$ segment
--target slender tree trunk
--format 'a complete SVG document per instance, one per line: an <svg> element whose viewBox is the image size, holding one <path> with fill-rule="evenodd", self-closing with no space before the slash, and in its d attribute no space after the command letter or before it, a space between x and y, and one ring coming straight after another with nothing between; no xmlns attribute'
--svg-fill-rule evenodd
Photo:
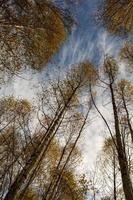
<svg viewBox="0 0 133 200"><path fill-rule="evenodd" d="M31 156L29 160L27 162L25 166L20 173L16 178L16 179L12 185L4 200L15 200L17 196L19 191L21 188L23 183L25 183L25 182L29 177L31 173L32 175L32 171L35 169L38 162L39 161L44 149L45 149L49 140L49 138L48 138L53 132L53 131L55 128L57 124L57 121L55 121L55 122L49 131L48 137L46 138L45 139L38 148ZM60 119L60 115L59 117L58 121Z"/></svg>
<svg viewBox="0 0 133 200"><path fill-rule="evenodd" d="M20 173L16 178L14 182L11 186L9 190L4 199L5 200L15 200L18 196L19 191L21 190L22 186L25 182L26 185L29 180L30 176L30 175L34 174L32 172L35 170L38 163L39 161L40 163L40 159L44 153L45 150L53 132L60 122L61 119L64 113L70 104L71 100L73 97L73 96L79 87L80 85L79 83L75 88L72 93L63 107L59 112L53 123L52 122L51 126L45 134L45 136L41 143L36 150L31 156L24 167Z"/></svg>
<svg viewBox="0 0 133 200"><path fill-rule="evenodd" d="M29 186L32 182L34 179L39 168L41 162L44 158L46 154L50 144L54 137L57 132L57 131L60 126L60 124L61 124L65 114L65 112L60 122L56 128L56 129L51 136L47 142L42 150L42 152L40 158L39 158L37 163L30 174L28 181L27 179L27 184L25 184L25 186L21 192L20 192L19 196L19 200L24 200L25 196L25 194Z"/></svg>
<svg viewBox="0 0 133 200"><path fill-rule="evenodd" d="M116 187L116 158L115 151L113 148L113 169L114 167L113 172L114 186L114 200L117 200L117 196Z"/></svg>
<svg viewBox="0 0 133 200"><path fill-rule="evenodd" d="M130 118L129 114L125 100L124 95L124 93L122 97L123 104L126 114L128 126L130 131L132 141L133 143L133 131L132 126L130 122Z"/></svg>
<svg viewBox="0 0 133 200"><path fill-rule="evenodd" d="M60 186L60 182L64 171L66 167L66 166L68 163L73 152L73 150L74 150L81 135L84 127L86 123L86 121L88 117L90 111L90 107L86 114L85 118L81 127L78 134L76 139L72 147L71 151L70 151L65 163L64 164L63 168L62 168L60 173L55 183L55 184L52 189L52 195L51 193L48 199L49 200L54 200L58 192Z"/></svg>
<svg viewBox="0 0 133 200"><path fill-rule="evenodd" d="M123 188L126 200L133 200L133 190L131 181L128 169L128 163L126 155L125 155L122 143L120 130L119 126L119 122L117 109L115 99L113 88L112 84L110 84L110 90L112 101L113 113L114 115L115 129L116 136L117 146L118 157L120 168L122 180Z"/></svg>
<svg viewBox="0 0 133 200"><path fill-rule="evenodd" d="M54 178L52 179L46 192L47 193L45 193L43 198L45 198L43 200L47 199L47 197L51 190L52 190L56 180L56 177L52 177ZM68 145L70 141L71 137L69 137L68 141L66 143L65 147L63 149L60 159L56 168L56 171L58 171L62 160L65 153Z"/></svg>

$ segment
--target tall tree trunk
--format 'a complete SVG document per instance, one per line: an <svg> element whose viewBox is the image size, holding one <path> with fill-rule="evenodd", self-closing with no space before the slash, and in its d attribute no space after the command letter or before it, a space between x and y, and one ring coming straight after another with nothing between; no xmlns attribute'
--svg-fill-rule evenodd
<svg viewBox="0 0 133 200"><path fill-rule="evenodd" d="M110 90L112 102L113 111L114 117L115 129L117 145L118 158L120 167L121 174L123 187L124 192L126 200L133 200L133 190L131 181L128 168L128 163L127 158L125 154L125 151L124 151L122 143L120 130L119 125L119 121L117 109L115 99L112 83L110 85Z"/></svg>
<svg viewBox="0 0 133 200"><path fill-rule="evenodd" d="M51 134L52 136L53 132L60 122L61 119L64 113L70 104L71 100L73 96L77 90L79 86L79 85L76 87L75 88L65 104L58 114L51 126L45 134L45 136L41 143L35 151L31 156L24 167L20 173L16 178L14 182L11 186L9 190L4 199L5 200L15 200L19 195L18 196L20 189L21 191L22 186L24 183L27 184L26 180L28 182L30 175L34 174L32 173L36 168L37 164L39 163L41 158L44 153L46 148L47 148L47 144L49 144L49 140L51 139Z"/></svg>
<svg viewBox="0 0 133 200"><path fill-rule="evenodd" d="M74 150L81 135L84 127L86 123L86 121L88 117L90 111L90 107L87 112L84 120L82 125L81 126L81 127L78 133L77 138L76 138L71 150L69 153L67 158L60 172L59 176L58 176L56 181L52 189L52 193L50 195L47 200L53 200L55 199L57 194L58 194L58 191L60 186L60 182L64 171L68 163L73 152L73 150Z"/></svg>
<svg viewBox="0 0 133 200"><path fill-rule="evenodd" d="M52 126L47 134L48 134L46 138L44 138L44 142L43 140L40 145L36 150L31 156L28 160L25 166L20 173L16 178L16 179L10 188L4 200L15 200L18 195L18 193L22 186L22 184L24 184L26 180L30 180L29 179L30 174L32 174L32 172L36 167L38 163L39 161L40 163L40 157L41 159L42 155L44 152L47 145L48 144L50 135L52 134L58 122L57 121L56 119L55 122ZM62 112L61 115L59 115L58 121L61 118Z"/></svg>
<svg viewBox="0 0 133 200"><path fill-rule="evenodd" d="M133 143L133 131L132 126L130 122L130 117L126 103L124 95L124 93L122 97L123 104L126 114L127 121L130 132L132 141Z"/></svg>
<svg viewBox="0 0 133 200"><path fill-rule="evenodd" d="M114 183L114 200L117 200L117 196L116 187L116 159L115 150L113 147L113 177L114 181L113 179Z"/></svg>
<svg viewBox="0 0 133 200"><path fill-rule="evenodd" d="M62 152L58 163L56 167L56 171L58 171L61 163L64 155L65 153L71 138L70 136L68 140L69 141L67 141L65 146L64 147ZM55 185L56 177L53 176L53 178L50 183L47 190L46 191L44 195L42 200L48 199L47 198L47 197L53 187L54 183Z"/></svg>

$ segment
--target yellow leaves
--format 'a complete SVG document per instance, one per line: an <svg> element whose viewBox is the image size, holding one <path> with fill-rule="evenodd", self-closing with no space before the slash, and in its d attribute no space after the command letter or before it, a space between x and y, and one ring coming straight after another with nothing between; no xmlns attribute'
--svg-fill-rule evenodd
<svg viewBox="0 0 133 200"><path fill-rule="evenodd" d="M68 71L65 75L65 77L59 77L57 81L54 81L52 84L50 81L49 88L47 84L45 91L42 87L42 93L40 96L43 100L43 106L45 101L47 105L48 105L52 104L54 109L57 106L65 105L66 107L66 109L72 108L73 106L73 109L77 108L77 106L81 106L81 96L85 90L88 92L88 88L89 84L93 85L96 83L97 77L97 72L93 65L88 62L82 64L78 64L73 66L72 65L70 71ZM51 118L50 114L47 113L49 116ZM51 109L52 108L48 109L51 110Z"/></svg>
<svg viewBox="0 0 133 200"><path fill-rule="evenodd" d="M123 99L123 98L128 101L132 101L133 99L133 86L132 82L131 82L127 80L123 79L119 81L116 87L117 96L119 99Z"/></svg>
<svg viewBox="0 0 133 200"><path fill-rule="evenodd" d="M77 64L73 65L71 69L67 74L65 78L62 82L61 87L62 93L61 91L61 96L62 96L64 101L67 102L71 97L71 104L78 105L79 101L79 95L78 97L82 87L82 89L88 87L89 84L94 85L96 82L97 76L97 72L93 65L92 64L88 62L83 62L85 63Z"/></svg>
<svg viewBox="0 0 133 200"><path fill-rule="evenodd" d="M50 145L49 149L47 153L47 158L50 160L51 166L55 167L57 162L58 162L59 159L61 154L61 150L60 145L56 140L56 139L52 141Z"/></svg>
<svg viewBox="0 0 133 200"><path fill-rule="evenodd" d="M130 64L133 64L133 45L132 45L128 42L127 41L122 49L121 48L120 56L123 60Z"/></svg>
<svg viewBox="0 0 133 200"><path fill-rule="evenodd" d="M9 7L9 14L8 12L9 17L7 19L6 14L7 10L5 10L3 6L1 9L2 19L0 15L1 30L0 35L0 44L1 48L0 57L1 55L0 69L3 70L5 68L13 73L18 72L21 68L29 66L34 69L39 70L43 68L46 63L48 63L52 55L57 52L60 46L66 37L66 32L62 18L61 11L53 5L53 3L45 1L46 2L35 2L29 3L27 0L23 5L23 1L19 1L18 5L16 1L15 4L9 6L8 3L5 3L7 7ZM15 10L12 13L12 7Z"/></svg>
<svg viewBox="0 0 133 200"><path fill-rule="evenodd" d="M27 54L28 52L28 56L33 56L33 61L32 59L31 62L31 67L38 70L44 67L45 64L49 61L51 57L59 48L62 42L65 40L66 34L63 23L62 22L58 15L54 14L51 12L50 11L51 16L50 16L45 19L46 21L46 22L43 26L38 28L38 27L34 29L34 28L28 30L28 27L27 29L29 36L28 43L26 51ZM29 44L29 48L28 46Z"/></svg>
<svg viewBox="0 0 133 200"><path fill-rule="evenodd" d="M116 33L120 34L127 33L133 34L133 11L132 0L119 1L111 0L106 0L105 3L103 12L101 17L103 18L103 21L108 29L110 33Z"/></svg>
<svg viewBox="0 0 133 200"><path fill-rule="evenodd" d="M97 76L97 72L94 66L89 62L88 61L75 65L74 66L71 73L72 73L73 78L74 76L74 81L77 81L78 83L81 82L81 84L86 84L91 83L92 85L95 84Z"/></svg>
<svg viewBox="0 0 133 200"><path fill-rule="evenodd" d="M115 137L114 136L114 141L113 141L112 137L109 137L105 139L103 146L103 151L102 149L103 153L108 154L109 154L110 150L111 152L113 148L114 150L115 145L114 142L115 140L116 141Z"/></svg>
<svg viewBox="0 0 133 200"><path fill-rule="evenodd" d="M49 145L47 151L45 155L44 153L44 158L42 158L42 163L38 173L40 173L40 176L41 174L42 176L41 171L44 171L44 167L45 165L45 169L49 170L47 171L55 169L56 166L60 158L61 154L61 147L56 138L53 138L53 139ZM45 133L42 132L42 133L39 132L37 136L35 135L32 140L34 143L34 148L35 146L36 145L40 143L38 142L41 142L42 137Z"/></svg>
<svg viewBox="0 0 133 200"><path fill-rule="evenodd" d="M65 188L64 186L64 197L66 193L67 197L68 200L68 198L72 199L72 198L80 200L84 200L85 198L86 193L88 189L87 184L88 186L88 181L86 180L84 175L78 179L77 178L73 171L65 170L62 177L62 185L64 184Z"/></svg>
<svg viewBox="0 0 133 200"><path fill-rule="evenodd" d="M84 77L84 81L86 82L86 80L89 84L94 85L96 83L97 73L97 72L94 66L89 62L83 62L85 63L81 63L81 73Z"/></svg>
<svg viewBox="0 0 133 200"><path fill-rule="evenodd" d="M69 189L70 187L71 191L72 192L74 193L77 185L76 182L75 176L74 175L72 171L65 170L63 173L62 178L66 183L66 189ZM67 191L71 192L69 190ZM71 193L70 196L72 195Z"/></svg>
<svg viewBox="0 0 133 200"><path fill-rule="evenodd" d="M116 77L118 73L118 69L119 69L117 64L115 60L111 57L107 56L104 61L104 67L103 65L105 75L107 75L107 77L111 80L109 81L113 81Z"/></svg>
<svg viewBox="0 0 133 200"><path fill-rule="evenodd" d="M29 114L27 113L31 112L32 108L31 104L26 100L22 99L21 100L17 100L13 97L7 97L2 99L1 98L0 105L1 111L3 110L5 114L9 112L11 112L21 115L21 114L24 115Z"/></svg>
<svg viewBox="0 0 133 200"><path fill-rule="evenodd" d="M20 154L21 152L21 148L20 144L22 144L21 138L20 135L16 129L16 127L10 126L9 127L4 130L4 131L0 133L0 168L1 174L3 174L6 166L8 170L6 172L7 174L10 173L10 168L7 167L9 166L12 162L12 165L13 169L16 165L16 170L13 174L12 172L12 176L14 176L16 171L16 174L17 172L17 168L16 164L17 160L13 163L12 161L16 159Z"/></svg>
<svg viewBox="0 0 133 200"><path fill-rule="evenodd" d="M40 199L38 191L37 192L34 188L30 187L29 186L28 190L27 190L25 195L24 196L24 200L39 200ZM19 199L18 198L18 200L19 200Z"/></svg>
<svg viewBox="0 0 133 200"><path fill-rule="evenodd" d="M78 98L76 94L77 93L73 94L73 89L72 91L70 87L68 88L66 88L64 92L64 99L66 103L71 96L72 96L71 101L71 105L74 105L72 104L77 105L79 101L78 102Z"/></svg>
<svg viewBox="0 0 133 200"><path fill-rule="evenodd" d="M126 91L127 90L128 92L127 88L128 90L131 85L129 81L124 79L122 79L118 84L118 93L120 90L120 93Z"/></svg>
<svg viewBox="0 0 133 200"><path fill-rule="evenodd" d="M31 104L26 100L22 100L18 103L21 104L19 106L22 113L29 113L31 110Z"/></svg>
<svg viewBox="0 0 133 200"><path fill-rule="evenodd" d="M13 142L10 140L14 139L14 144L15 142L15 136L13 139L14 127L10 127L3 132L5 133L1 133L0 136L0 144L1 148L2 146L5 142L7 142L7 146Z"/></svg>

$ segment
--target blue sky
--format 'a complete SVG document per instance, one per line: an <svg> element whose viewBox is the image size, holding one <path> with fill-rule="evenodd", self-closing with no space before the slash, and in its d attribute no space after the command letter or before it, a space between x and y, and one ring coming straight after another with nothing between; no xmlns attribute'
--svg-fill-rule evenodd
<svg viewBox="0 0 133 200"><path fill-rule="evenodd" d="M107 48L107 52L105 53L109 53L112 55L116 56L120 47L122 43L122 39L118 37L114 36L109 36L106 31L106 29L99 25L95 20L97 11L102 5L102 0L79 0L79 3L71 3L76 1L72 0L66 0L60 5L64 7L70 11L74 17L76 22L77 22L77 25L69 36L65 43L53 60L54 64L60 65L61 66L65 66L84 61L85 60L89 60L98 66L102 57L104 52ZM108 52L108 46L111 45L113 49L112 49ZM62 1L57 0L58 4L60 2Z"/></svg>

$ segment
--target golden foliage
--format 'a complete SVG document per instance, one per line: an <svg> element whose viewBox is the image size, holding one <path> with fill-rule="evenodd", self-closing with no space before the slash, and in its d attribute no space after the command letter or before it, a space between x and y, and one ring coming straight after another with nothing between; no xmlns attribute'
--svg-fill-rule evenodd
<svg viewBox="0 0 133 200"><path fill-rule="evenodd" d="M128 101L132 101L133 99L133 86L132 82L129 81L125 79L123 79L119 81L116 88L117 95L119 99L122 99L123 98Z"/></svg>
<svg viewBox="0 0 133 200"><path fill-rule="evenodd" d="M74 173L71 171L65 170L62 177L62 185L61 185L63 188L63 197L66 197L62 199L71 199L69 200L74 199L83 200L85 199L85 195L88 189L87 187L86 187L88 183L87 182L84 176L83 176L78 180Z"/></svg>
<svg viewBox="0 0 133 200"><path fill-rule="evenodd" d="M97 77L97 72L93 65L92 64L88 62L86 62L82 63L73 65L71 69L67 74L65 78L62 82L61 87L62 90L61 95L62 95L65 102L67 102L72 96L71 101L71 105L78 105L79 101L79 95L78 97L82 87L82 89L88 87L89 84L94 85L96 83Z"/></svg>
<svg viewBox="0 0 133 200"><path fill-rule="evenodd" d="M59 159L61 154L61 150L60 145L55 138L51 143L48 150L47 155L47 159L49 159L51 164L51 166L55 167Z"/></svg>
<svg viewBox="0 0 133 200"><path fill-rule="evenodd" d="M9 112L18 114L19 115L25 115L31 112L32 111L32 107L30 103L26 100L23 99L19 100L18 100L11 96L12 97L6 97L0 100L0 107L1 111L0 115L9 113Z"/></svg>
<svg viewBox="0 0 133 200"><path fill-rule="evenodd" d="M117 62L111 57L107 56L104 61L104 67L103 65L105 75L111 80L109 81L114 81L114 80L116 77L118 73L119 68Z"/></svg>
<svg viewBox="0 0 133 200"><path fill-rule="evenodd" d="M0 11L0 22L1 26L0 33L0 69L1 73L9 72L12 74L16 73L22 68L29 66L34 69L39 70L43 68L46 63L48 63L52 55L57 52L60 46L66 37L66 32L63 21L61 11L54 6L53 3L49 3L48 1L42 2L38 2L31 3L27 0L23 1L21 0L18 2L13 3L11 0L10 4L8 1L1 6Z"/></svg>
<svg viewBox="0 0 133 200"><path fill-rule="evenodd" d="M102 153L107 155L110 154L110 151L111 153L114 148L115 150L115 146L114 142L116 142L116 138L115 137L111 138L113 137L110 137L106 138L104 142L102 151L104 152Z"/></svg>
<svg viewBox="0 0 133 200"><path fill-rule="evenodd" d="M122 0L124 1L118 0L119 1L113 0L105 0L104 3L104 8L102 13L100 17L102 18L103 22L103 23L111 33L116 33L120 34L127 33L133 34L133 7L132 0Z"/></svg>
<svg viewBox="0 0 133 200"><path fill-rule="evenodd" d="M74 80L77 83L81 82L81 86L83 84L89 84L87 83L95 84L97 76L97 71L94 66L93 64L88 61L75 65L74 66L72 69L71 73L74 78L73 82Z"/></svg>
<svg viewBox="0 0 133 200"><path fill-rule="evenodd" d="M130 64L133 64L133 45L128 42L127 41L122 49L121 48L120 56L123 60Z"/></svg>
<svg viewBox="0 0 133 200"><path fill-rule="evenodd" d="M39 194L34 188L30 187L29 186L28 190L27 190L25 195L24 196L24 200L39 200L40 198L39 199Z"/></svg>

